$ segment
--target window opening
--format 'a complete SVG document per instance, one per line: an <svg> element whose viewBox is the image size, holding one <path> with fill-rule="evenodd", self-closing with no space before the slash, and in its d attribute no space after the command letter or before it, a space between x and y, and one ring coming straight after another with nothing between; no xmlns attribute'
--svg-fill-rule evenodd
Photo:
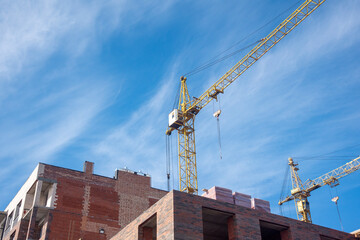
<svg viewBox="0 0 360 240"><path fill-rule="evenodd" d="M156 240L157 238L157 218L155 213L153 216L152 216L142 224L140 225L139 226L139 235L138 233L139 238L137 239L142 240Z"/></svg>
<svg viewBox="0 0 360 240"><path fill-rule="evenodd" d="M21 206L22 202L21 200L17 205L16 207L14 219L14 222L16 222L18 218Z"/></svg>
<svg viewBox="0 0 360 240"><path fill-rule="evenodd" d="M288 229L290 229L286 226L281 225L273 223L262 221L260 221L261 239L264 240L279 240L288 239L288 233L289 235Z"/></svg>
<svg viewBox="0 0 360 240"><path fill-rule="evenodd" d="M8 217L6 224L6 229L5 227L6 231L11 227L11 226L13 218L13 212L11 212L11 213Z"/></svg>
<svg viewBox="0 0 360 240"><path fill-rule="evenodd" d="M229 239L229 235L232 235L233 227L231 226L233 221L234 214L213 209L207 208L203 208L202 210L203 232L203 239L206 240L227 240Z"/></svg>

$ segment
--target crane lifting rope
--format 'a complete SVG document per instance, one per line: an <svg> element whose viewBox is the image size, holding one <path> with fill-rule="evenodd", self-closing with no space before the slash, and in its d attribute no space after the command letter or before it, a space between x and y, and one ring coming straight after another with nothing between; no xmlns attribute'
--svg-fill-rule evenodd
<svg viewBox="0 0 360 240"><path fill-rule="evenodd" d="M186 82L186 77L180 77L181 84L178 108L173 110L169 115L169 123L166 134L171 135L172 131L177 130L178 134L179 179L179 190L183 192L194 194L198 194L197 164L196 163L195 136L195 127L194 125L195 117L199 112L203 108L214 99L217 99L217 95L224 92L224 90L274 46L297 26L323 3L326 0L306 0L289 16L269 34L258 42L259 43L233 67L198 98L190 99Z"/></svg>

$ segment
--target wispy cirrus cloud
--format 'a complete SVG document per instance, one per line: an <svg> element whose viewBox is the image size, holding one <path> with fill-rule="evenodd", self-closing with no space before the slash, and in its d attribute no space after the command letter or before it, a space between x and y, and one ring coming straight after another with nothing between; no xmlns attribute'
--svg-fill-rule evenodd
<svg viewBox="0 0 360 240"><path fill-rule="evenodd" d="M1 120L0 125L2 149L0 151L0 160L2 164L7 163L7 167L0 170L1 174L0 185L7 192L18 190L15 186L20 186L30 171L39 161L52 162L56 155L71 144L92 126L93 122L103 110L113 103L114 99L119 92L122 80L113 81L113 75L99 74L98 71L84 71L83 65L98 65L96 56L105 40L113 34L128 31L131 27L144 21L157 21L153 16L163 12L172 5L173 1L159 5L154 2L145 3L141 9L136 7L139 2L127 1L110 1L106 2L90 1L39 1L30 3L26 1L7 2L1 0L0 19L0 27L2 34L0 41L0 96ZM11 196L1 197L0 204L4 204ZM23 174L20 176L13 174L21 167ZM14 184L7 184L10 180Z"/></svg>
<svg viewBox="0 0 360 240"><path fill-rule="evenodd" d="M53 126L60 120L66 121L66 117L59 120L58 116L68 115L76 106L83 108L83 112L91 112L92 107L97 108L105 94L109 94L104 89L108 84L104 83L101 91L99 103L95 102L90 108L84 108L90 104L85 99L93 99L96 94L92 93L98 86L93 83L94 90L91 86L83 87L89 81L78 75L74 77L78 63L74 62L79 55L86 54L86 50L99 47L101 40L114 31L119 31L161 12L171 6L171 0L166 4L147 3L144 8L138 9L135 4L130 1L112 1L105 3L91 1L84 5L82 1L41 1L34 3L24 1L4 2L0 11L0 27L3 33L0 44L1 55L0 60L0 79L1 89L0 93L3 97L0 102L4 109L11 100L11 107L15 106L17 101L33 101L33 107L38 108L38 113L33 109L22 109L20 116L41 114L41 108L48 108L52 110L45 115L43 122ZM60 65L62 69L51 69L52 73L40 76L35 76L37 70L45 66L50 57L59 52L65 56L63 60L69 61L73 66L66 66ZM52 89L51 82L60 87L59 91L53 91L49 94L44 93ZM60 103L66 99L77 103L73 105ZM73 125L80 127L78 121L73 121ZM62 83L57 82L61 74ZM69 71L67 76L63 71ZM53 104L60 107L55 109ZM86 114L79 114L85 118ZM29 78L26 74L32 74ZM149 9L150 14L146 14ZM10 107L6 110L11 111Z"/></svg>

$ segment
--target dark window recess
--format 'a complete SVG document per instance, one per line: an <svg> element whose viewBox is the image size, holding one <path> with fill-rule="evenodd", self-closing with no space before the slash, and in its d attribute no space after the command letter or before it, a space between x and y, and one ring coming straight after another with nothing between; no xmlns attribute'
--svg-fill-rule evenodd
<svg viewBox="0 0 360 240"><path fill-rule="evenodd" d="M14 219L17 219L19 215L19 213L21 206L22 201L20 201L17 205L15 213L15 215Z"/></svg>
<svg viewBox="0 0 360 240"><path fill-rule="evenodd" d="M11 235L9 239L10 240L14 240L15 238L16 231L14 231Z"/></svg>
<svg viewBox="0 0 360 240"><path fill-rule="evenodd" d="M288 239L288 227L286 226L281 225L273 223L262 221L260 221L261 239L264 240L281 240Z"/></svg>
<svg viewBox="0 0 360 240"><path fill-rule="evenodd" d="M6 229L6 230L10 228L13 220L13 212L10 212L12 213L8 216L5 229Z"/></svg>
<svg viewBox="0 0 360 240"><path fill-rule="evenodd" d="M139 225L139 229L138 230L139 232L138 237L139 235L139 240L156 240L157 238L157 218L155 213L153 216L152 216L143 223L144 224Z"/></svg>
<svg viewBox="0 0 360 240"><path fill-rule="evenodd" d="M320 235L320 240L340 240L336 238L335 238L322 235Z"/></svg>
<svg viewBox="0 0 360 240"><path fill-rule="evenodd" d="M229 235L232 235L233 228L232 223L233 225L233 220L234 214L232 213L224 212L208 208L204 208L202 209L203 231L203 239L206 240L227 240L229 239Z"/></svg>

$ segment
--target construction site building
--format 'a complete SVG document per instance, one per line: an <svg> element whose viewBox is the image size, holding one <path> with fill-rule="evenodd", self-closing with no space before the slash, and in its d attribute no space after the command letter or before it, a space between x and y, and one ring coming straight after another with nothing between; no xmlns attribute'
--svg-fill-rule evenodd
<svg viewBox="0 0 360 240"><path fill-rule="evenodd" d="M110 240L127 240L131 239L146 240L197 240L201 239L206 240L238 240L242 239L251 240L356 240L355 236L351 234L320 226L269 213L263 210L259 210L230 203L177 191L171 191L154 205L148 209L113 237Z"/></svg>
<svg viewBox="0 0 360 240"><path fill-rule="evenodd" d="M114 178L97 175L93 173L94 164L90 162L84 162L84 171L79 171L63 168L41 163L37 166L25 183L3 212L0 212L0 240L31 239L41 239L72 240L87 239L101 240L109 239L157 201L168 192L151 187L151 178L145 174L124 170L116 170Z"/></svg>
<svg viewBox="0 0 360 240"><path fill-rule="evenodd" d="M352 240L356 239L355 235L288 218L270 213L270 206L268 202L260 199L251 199L249 195L238 193L225 188L215 187L205 191L204 196L199 196L177 191L168 192L151 187L151 179L147 174L125 170L116 170L113 178L97 175L93 173L94 164L90 162L85 162L83 172L40 163L36 168L4 211L0 212L0 240L32 240L36 239L43 240L153 240L200 240L241 240Z"/></svg>

